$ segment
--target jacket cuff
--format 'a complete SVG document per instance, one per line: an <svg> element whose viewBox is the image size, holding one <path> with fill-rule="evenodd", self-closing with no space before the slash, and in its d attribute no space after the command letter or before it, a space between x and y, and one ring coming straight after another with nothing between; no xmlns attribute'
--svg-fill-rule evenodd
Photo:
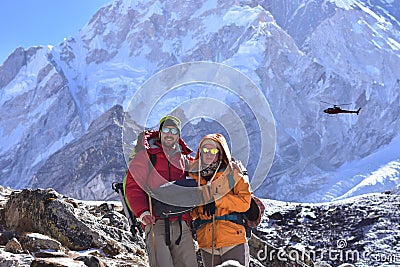
<svg viewBox="0 0 400 267"><path fill-rule="evenodd" d="M143 217L147 215L151 215L149 211L145 211L140 215L139 220L141 223L145 224L143 221Z"/></svg>

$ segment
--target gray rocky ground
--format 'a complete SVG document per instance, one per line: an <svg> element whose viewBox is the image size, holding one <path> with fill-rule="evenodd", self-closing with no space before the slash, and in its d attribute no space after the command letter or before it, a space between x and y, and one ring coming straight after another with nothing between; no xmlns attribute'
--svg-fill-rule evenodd
<svg viewBox="0 0 400 267"><path fill-rule="evenodd" d="M400 252L399 248L400 238L400 196L395 191L377 194L371 194L340 201L319 204L293 203L270 200L263 200L267 208L262 223L249 241L252 267L267 266L281 267L316 266L398 266L400 262ZM0 266L55 266L60 267L91 266L148 266L143 238L139 235L133 236L126 220L120 202L97 202L82 201L64 196L51 189L33 189L16 190L0 187Z"/></svg>

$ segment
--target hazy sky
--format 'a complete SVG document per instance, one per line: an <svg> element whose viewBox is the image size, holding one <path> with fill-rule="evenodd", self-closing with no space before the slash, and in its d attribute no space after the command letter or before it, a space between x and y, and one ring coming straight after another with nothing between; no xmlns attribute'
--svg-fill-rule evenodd
<svg viewBox="0 0 400 267"><path fill-rule="evenodd" d="M14 49L20 46L26 48L38 45L58 45L66 37L74 35L88 22L98 9L108 3L112 2L112 0L1 0L0 5L0 66Z"/></svg>

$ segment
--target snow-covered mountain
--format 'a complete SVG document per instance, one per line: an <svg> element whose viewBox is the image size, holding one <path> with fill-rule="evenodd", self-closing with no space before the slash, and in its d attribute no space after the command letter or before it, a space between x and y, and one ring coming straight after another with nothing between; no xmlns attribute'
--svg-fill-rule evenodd
<svg viewBox="0 0 400 267"><path fill-rule="evenodd" d="M196 148L198 140L205 131L196 124L199 118L191 117L193 105L181 104L199 99L209 99L201 107L212 120L205 128L211 132L242 123L248 131L234 151L242 151L250 144L248 167L251 175L258 168L269 168L260 154L260 146L263 142L254 115L260 106L252 106L227 88L197 85L181 86L163 94L155 104L147 101L153 90L139 96L135 94L145 81L160 71L177 64L195 61L218 62L239 70L253 81L267 101L273 114L276 128L276 150L271 169L263 184L257 190L258 195L271 199L317 202L352 196L366 192L379 192L397 187L399 183L400 155L398 143L400 124L399 90L400 86L400 11L393 1L322 0L248 1L146 1L116 0L100 9L78 33L54 47L40 46L27 49L17 48L0 67L0 184L14 188L35 187L53 187L63 194L82 199L113 199L111 183L123 174L125 168L122 154L123 110L127 111L134 95L140 105L153 110L148 119L147 126L155 126L159 117L170 112L178 113L188 123L182 135L192 148ZM320 101L336 104L352 103L342 108L354 109L361 107L360 115L347 114L329 115L322 112L328 106ZM229 106L237 116L229 116L228 112L216 112L215 100ZM136 131L144 125L135 125ZM135 114L129 114L134 121Z"/></svg>

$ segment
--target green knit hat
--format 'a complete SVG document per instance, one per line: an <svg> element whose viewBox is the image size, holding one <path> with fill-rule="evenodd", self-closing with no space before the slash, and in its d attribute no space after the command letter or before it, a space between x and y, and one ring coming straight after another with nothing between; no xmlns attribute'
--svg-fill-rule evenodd
<svg viewBox="0 0 400 267"><path fill-rule="evenodd" d="M181 131L181 122L177 117L170 115L168 115L161 118L159 125L160 123L159 131L161 131L161 128L164 126L172 126L176 127L179 131L179 135Z"/></svg>

